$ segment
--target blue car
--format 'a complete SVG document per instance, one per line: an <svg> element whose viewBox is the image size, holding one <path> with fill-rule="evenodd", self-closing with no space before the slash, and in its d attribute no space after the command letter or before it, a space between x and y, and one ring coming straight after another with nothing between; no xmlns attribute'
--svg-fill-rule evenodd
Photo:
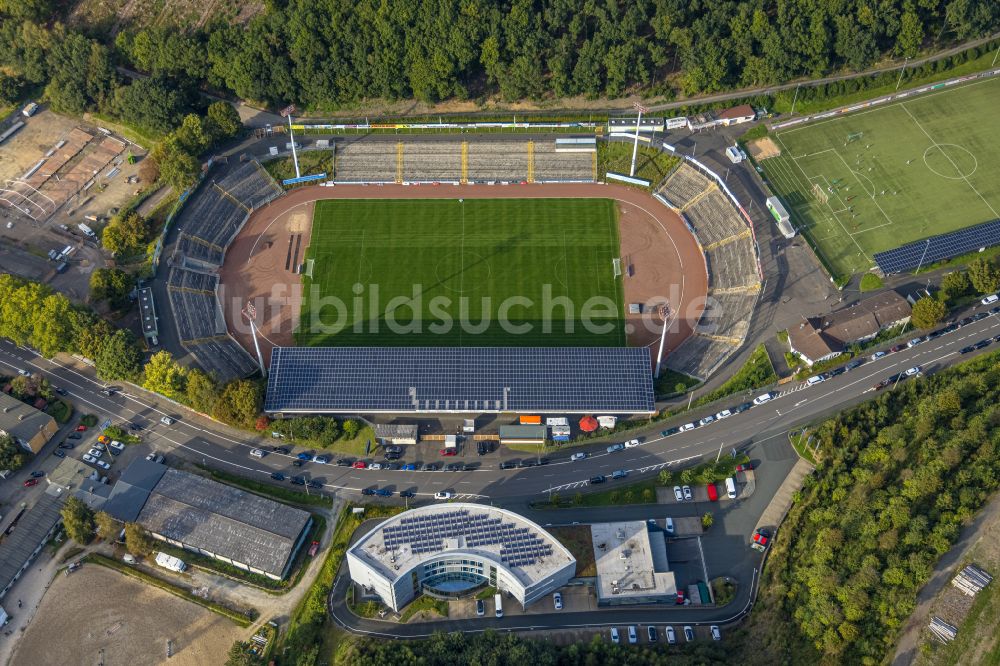
<svg viewBox="0 0 1000 666"><path fill-rule="evenodd" d="M305 461L309 461L313 459L313 455L309 453L305 452L302 452L296 455L299 460Z"/></svg>
<svg viewBox="0 0 1000 666"><path fill-rule="evenodd" d="M312 458L313 463L324 464L328 464L331 459L327 456L321 455L317 455Z"/></svg>
<svg viewBox="0 0 1000 666"><path fill-rule="evenodd" d="M417 466L413 463L407 463L403 465L399 468L403 471L415 471Z"/></svg>
<svg viewBox="0 0 1000 666"><path fill-rule="evenodd" d="M392 497L393 491L386 489L383 488L375 490L375 495L382 497Z"/></svg>

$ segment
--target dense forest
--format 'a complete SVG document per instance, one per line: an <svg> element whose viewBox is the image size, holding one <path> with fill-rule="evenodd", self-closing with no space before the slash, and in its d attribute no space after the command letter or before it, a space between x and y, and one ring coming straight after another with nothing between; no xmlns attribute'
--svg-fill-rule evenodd
<svg viewBox="0 0 1000 666"><path fill-rule="evenodd" d="M747 663L812 663L879 664L894 647L899 631L914 607L916 593L928 579L937 560L954 544L961 530L1000 485L1000 357L994 353L920 380L901 383L897 388L825 422L813 431L822 459L815 473L808 478L778 535L761 583L761 595L744 635L750 651L760 656Z"/></svg>
<svg viewBox="0 0 1000 666"><path fill-rule="evenodd" d="M418 641L379 641L366 639L357 644L349 658L338 659L338 663L352 663L361 666L400 666L418 664L425 666L452 666L456 664L476 664L484 666L595 666L609 664L621 666L682 666L731 664L733 653L720 644L704 641L668 649L651 649L633 646L612 644L604 637L596 637L589 643L558 646L543 639L526 639L513 635L487 631L481 634L439 633L426 640Z"/></svg>
<svg viewBox="0 0 1000 666"><path fill-rule="evenodd" d="M268 2L269 9L240 26L219 22L200 28L153 27L111 34L77 34L58 23L60 5L52 0L0 1L0 62L8 84L12 77L54 88L64 110L120 110L137 96L118 91L116 64L154 75L164 84L158 94L166 115L181 116L193 90L201 86L280 106L291 101L305 108L329 109L367 99L416 99L427 102L484 97L497 93L505 100L564 96L615 97L638 90L654 95L691 94L779 82L804 75L817 76L841 69L863 70L886 56L913 57L921 51L987 34L1000 26L1000 4L989 0L824 0L816 3L797 0L636 0L628 3L560 0L438 0L429 3L404 0L293 0Z"/></svg>

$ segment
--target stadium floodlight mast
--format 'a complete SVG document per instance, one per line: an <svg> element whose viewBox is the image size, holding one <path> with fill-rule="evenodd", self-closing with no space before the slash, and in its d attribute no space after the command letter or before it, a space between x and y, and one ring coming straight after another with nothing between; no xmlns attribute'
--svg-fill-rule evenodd
<svg viewBox="0 0 1000 666"><path fill-rule="evenodd" d="M665 338L669 320L670 320L670 308L669 303L664 303L659 307L658 311L663 323L660 340L655 373L655 378L658 379L661 371L662 359L665 343Z"/></svg>
<svg viewBox="0 0 1000 666"><path fill-rule="evenodd" d="M637 153L637 148L638 144L640 127L642 115L644 112L648 112L648 109L638 102L634 103L634 108L638 111L638 115L636 123L634 143L630 172L630 177L634 177L635 173Z"/></svg>
<svg viewBox="0 0 1000 666"><path fill-rule="evenodd" d="M302 177L297 160L297 155L294 136L292 128L292 115L296 109L294 103L284 108L279 114L288 118L289 134L291 141L291 145L296 178Z"/></svg>
<svg viewBox="0 0 1000 666"><path fill-rule="evenodd" d="M257 336L255 322L257 314L256 309L252 301L248 301L242 313L249 321L257 358L262 375L266 378L267 374Z"/></svg>

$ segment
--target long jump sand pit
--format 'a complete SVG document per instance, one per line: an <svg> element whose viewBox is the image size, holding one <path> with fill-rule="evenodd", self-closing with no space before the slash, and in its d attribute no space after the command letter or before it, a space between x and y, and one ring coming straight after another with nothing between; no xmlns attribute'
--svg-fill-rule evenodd
<svg viewBox="0 0 1000 666"><path fill-rule="evenodd" d="M166 663L188 666L224 663L229 649L235 640L245 637L245 631L230 621L196 605L96 564L85 564L82 569L71 575L58 574L43 598L37 613L29 625L10 661L11 666L36 666L40 664L92 664L140 666ZM167 660L168 640L172 656Z"/></svg>

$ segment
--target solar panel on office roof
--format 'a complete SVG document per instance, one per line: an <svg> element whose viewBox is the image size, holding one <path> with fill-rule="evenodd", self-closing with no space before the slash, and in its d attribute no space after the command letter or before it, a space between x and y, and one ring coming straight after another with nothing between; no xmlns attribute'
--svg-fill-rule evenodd
<svg viewBox="0 0 1000 666"><path fill-rule="evenodd" d="M873 255L882 273L899 273L975 251L982 248L1000 244L1000 219L946 234L936 236Z"/></svg>
<svg viewBox="0 0 1000 666"><path fill-rule="evenodd" d="M273 350L265 406L267 412L384 412L445 411L494 412L498 411L647 413L654 411L649 351L641 348L398 348L370 347L320 348L277 347Z"/></svg>

